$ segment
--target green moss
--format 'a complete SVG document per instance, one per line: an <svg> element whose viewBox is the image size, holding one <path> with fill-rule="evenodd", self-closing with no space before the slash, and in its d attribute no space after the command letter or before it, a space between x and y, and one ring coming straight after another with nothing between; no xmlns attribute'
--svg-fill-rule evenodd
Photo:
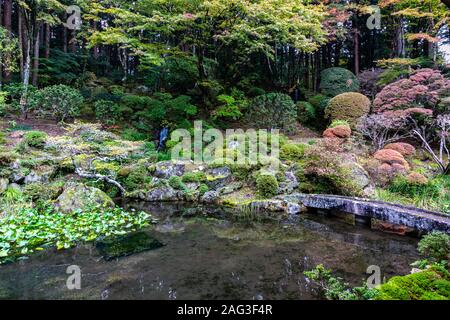
<svg viewBox="0 0 450 320"><path fill-rule="evenodd" d="M306 146L305 144L286 144L281 147L280 154L280 158L283 160L297 161L301 159L304 155Z"/></svg>
<svg viewBox="0 0 450 320"><path fill-rule="evenodd" d="M64 182L56 182L58 183L47 184L37 183L29 184L24 187L24 194L30 199L34 202L54 200L62 193Z"/></svg>
<svg viewBox="0 0 450 320"><path fill-rule="evenodd" d="M201 184L199 188L199 191L200 195L204 195L205 193L209 191L209 189L208 185L204 184Z"/></svg>
<svg viewBox="0 0 450 320"><path fill-rule="evenodd" d="M93 166L96 172L100 174L107 175L115 175L120 169L120 167L118 163L112 162L94 161L93 164Z"/></svg>
<svg viewBox="0 0 450 320"><path fill-rule="evenodd" d="M185 173L182 177L182 182L187 183L197 183L206 182L207 180L206 174L204 172L198 171L200 172L189 172Z"/></svg>
<svg viewBox="0 0 450 320"><path fill-rule="evenodd" d="M397 276L392 278L386 283L377 288L379 292L378 300L450 300L450 276L447 270L434 266L429 269L405 276Z"/></svg>

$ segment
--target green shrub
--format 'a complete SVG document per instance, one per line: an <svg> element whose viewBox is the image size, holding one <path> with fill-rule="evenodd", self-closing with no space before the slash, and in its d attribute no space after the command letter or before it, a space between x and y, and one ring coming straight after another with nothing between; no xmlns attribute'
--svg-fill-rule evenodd
<svg viewBox="0 0 450 320"><path fill-rule="evenodd" d="M106 124L111 125L115 124L120 118L120 112L119 114L120 109L119 105L111 101L103 100L99 100L94 103L94 104L96 119Z"/></svg>
<svg viewBox="0 0 450 320"><path fill-rule="evenodd" d="M24 87L23 83L11 83L4 86L4 89L7 93L7 97L10 102L8 109L10 108L13 112L17 111L21 111L21 112L26 114L36 106L37 98L36 94L37 88L31 85L28 86L27 106L26 106L25 110L22 110L20 104L20 100L24 92Z"/></svg>
<svg viewBox="0 0 450 320"><path fill-rule="evenodd" d="M311 122L315 120L317 116L316 114L316 110L312 104L308 102L305 101L301 101L296 104L297 108L297 116L300 123L307 125L307 124L311 124Z"/></svg>
<svg viewBox="0 0 450 320"><path fill-rule="evenodd" d="M326 69L321 72L321 76L320 89L323 94L328 96L333 97L346 92L358 92L360 88L359 80L357 78L352 72L346 69L337 67Z"/></svg>
<svg viewBox="0 0 450 320"><path fill-rule="evenodd" d="M256 180L257 191L259 196L263 198L271 198L278 194L279 185L277 180L275 176L268 174L260 174Z"/></svg>
<svg viewBox="0 0 450 320"><path fill-rule="evenodd" d="M262 95L255 98L251 101L247 110L246 115L247 122L259 128L270 130L271 129L279 129L286 132L292 132L295 128L297 116L297 112L295 104L288 95L279 93L270 93L268 94Z"/></svg>
<svg viewBox="0 0 450 320"><path fill-rule="evenodd" d="M49 114L62 122L68 118L72 118L78 116L80 113L80 108L82 105L84 100L82 95L77 89L64 85L55 85L39 90L37 97L37 105L40 107L38 112L45 115Z"/></svg>
<svg viewBox="0 0 450 320"><path fill-rule="evenodd" d="M171 176L168 181L169 184L173 189L178 190L186 190L186 187L181 178L182 177L176 176Z"/></svg>
<svg viewBox="0 0 450 320"><path fill-rule="evenodd" d="M369 99L365 96L359 93L353 92L349 92L338 95L329 101L328 105L325 110L325 117L331 121L338 120L343 120L348 121L349 124L353 126L357 124L357 120L363 116L367 115L370 111L370 107L371 103Z"/></svg>
<svg viewBox="0 0 450 320"><path fill-rule="evenodd" d="M246 108L248 102L241 92L237 90L233 90L232 95L227 95L223 94L218 96L217 99L220 105L212 114L213 119L237 120L243 116L241 110Z"/></svg>
<svg viewBox="0 0 450 320"><path fill-rule="evenodd" d="M44 147L48 136L45 132L37 131L30 131L25 134L24 137L23 143L28 146L30 147L37 148L39 149Z"/></svg>
<svg viewBox="0 0 450 320"><path fill-rule="evenodd" d="M434 231L424 236L419 243L418 247L418 251L425 257L433 262L447 261L447 263L450 263L450 236L444 232Z"/></svg>
<svg viewBox="0 0 450 320"><path fill-rule="evenodd" d="M137 167L131 171L124 181L124 186L127 191L129 191L134 190L142 188L144 184L149 183L151 179L148 175L147 169L144 167Z"/></svg>
<svg viewBox="0 0 450 320"><path fill-rule="evenodd" d="M196 183L205 182L207 179L206 175L204 172L198 171L200 172L189 172L185 173L182 177L182 181L185 183Z"/></svg>
<svg viewBox="0 0 450 320"><path fill-rule="evenodd" d="M305 151L306 145L302 144L286 144L281 147L280 154L280 158L283 160L299 161L304 155Z"/></svg>

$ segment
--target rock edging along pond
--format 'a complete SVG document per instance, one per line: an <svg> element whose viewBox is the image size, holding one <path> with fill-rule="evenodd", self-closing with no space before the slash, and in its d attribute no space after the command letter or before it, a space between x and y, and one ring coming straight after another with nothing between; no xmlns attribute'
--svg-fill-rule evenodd
<svg viewBox="0 0 450 320"><path fill-rule="evenodd" d="M306 194L301 194L297 193L283 197L283 200L293 203L298 203L303 205L308 208L330 210L334 210L368 218L372 218L388 222L393 224L402 225L416 230L425 232L436 231L441 231L450 234L450 216L441 213L389 203L358 198L330 195Z"/></svg>

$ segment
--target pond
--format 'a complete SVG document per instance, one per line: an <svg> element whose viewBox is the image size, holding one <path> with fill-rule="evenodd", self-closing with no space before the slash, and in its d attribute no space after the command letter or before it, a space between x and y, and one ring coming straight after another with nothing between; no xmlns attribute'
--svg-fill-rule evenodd
<svg viewBox="0 0 450 320"><path fill-rule="evenodd" d="M158 244L153 249L115 258L105 259L104 247L94 244L84 244L72 249L60 251L48 250L16 263L0 266L0 299L319 299L317 292L302 273L321 263L330 268L352 285L361 285L366 276L367 266L378 265L386 278L410 272L410 263L418 259L416 248L418 240L414 238L404 237L373 231L366 227L349 225L322 215L312 213L284 220L264 217L258 214L237 214L218 207L191 207L185 204L167 204L129 203L127 207L151 212L158 222L139 234L152 239ZM81 290L68 290L66 282L69 275L66 271L70 265L77 265L81 270ZM127 245L121 247L131 248Z"/></svg>

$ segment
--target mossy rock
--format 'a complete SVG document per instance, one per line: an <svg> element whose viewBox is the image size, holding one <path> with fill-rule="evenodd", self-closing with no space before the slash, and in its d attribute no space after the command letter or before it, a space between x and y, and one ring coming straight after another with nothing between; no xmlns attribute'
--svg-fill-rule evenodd
<svg viewBox="0 0 450 320"><path fill-rule="evenodd" d="M135 233L116 237L107 239L96 243L96 247L105 260L109 261L117 258L127 256L145 251L157 249L164 246L161 242L145 233L146 232L139 232Z"/></svg>
<svg viewBox="0 0 450 320"><path fill-rule="evenodd" d="M81 184L74 184L72 185L66 186L62 194L56 199L55 206L57 209L63 213L69 213L73 212L77 210L88 210L93 207L97 207L100 206L110 208L114 207L115 205L111 198L104 192L99 189L93 187L89 187Z"/></svg>

